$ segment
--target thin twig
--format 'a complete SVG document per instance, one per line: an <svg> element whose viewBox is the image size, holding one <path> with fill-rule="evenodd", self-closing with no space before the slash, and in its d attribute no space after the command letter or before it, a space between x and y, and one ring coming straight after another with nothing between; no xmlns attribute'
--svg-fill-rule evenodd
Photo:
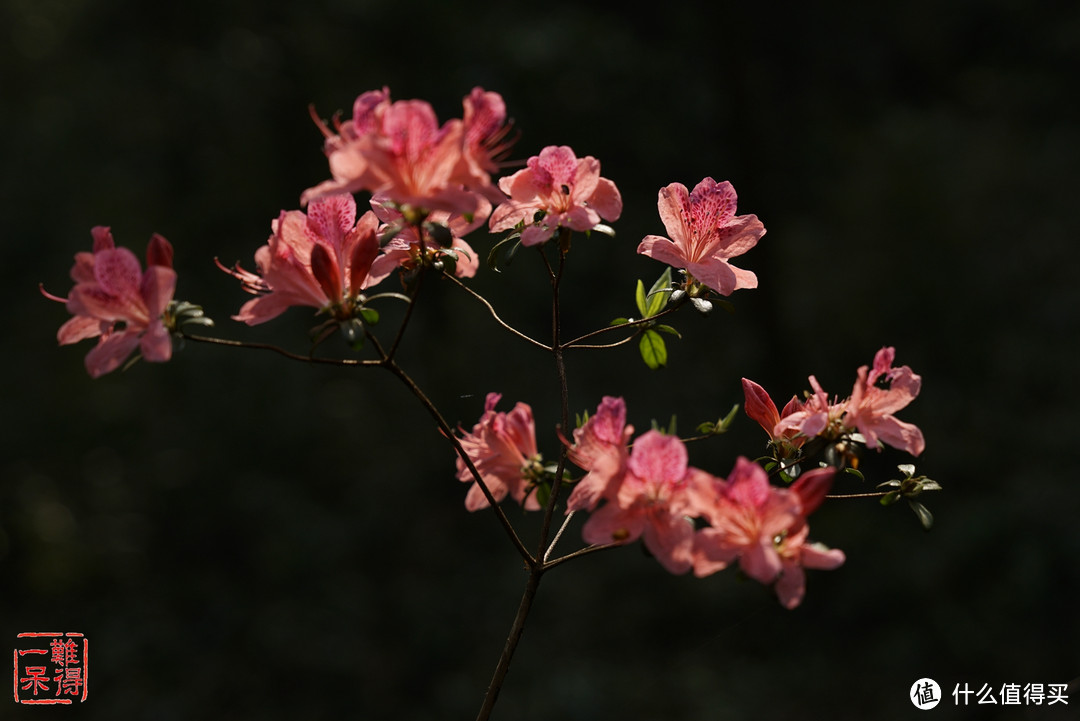
<svg viewBox="0 0 1080 721"><path fill-rule="evenodd" d="M617 325L612 325L592 331L567 342L563 344L563 348L578 347L609 347L607 346L578 346L582 341L592 337L620 329L635 327L651 323L658 319L677 311L680 305L669 305L668 307L656 314L647 318L638 319Z"/></svg>
<svg viewBox="0 0 1080 721"><path fill-rule="evenodd" d="M621 541L604 544L598 544L589 546L570 553L551 561L546 561L543 566L543 570L546 571L558 565L577 558L597 552L623 546L627 544Z"/></svg>
<svg viewBox="0 0 1080 721"><path fill-rule="evenodd" d="M552 342L551 349L554 357L559 385L561 409L561 421L560 428L567 428L569 424L569 409L568 384L561 342L561 307L559 297L560 284L565 264L565 254L563 250L569 244L570 229L563 228L559 234L559 263L557 272L553 272L546 256L541 250L541 254L550 272L552 288ZM542 558L546 555L549 532L562 481L568 451L563 446L552 484L550 494L543 512L543 520L540 527L537 557Z"/></svg>
<svg viewBox="0 0 1080 721"><path fill-rule="evenodd" d="M605 349L617 347L626 344L638 336L635 334L616 342L607 344L588 344L564 345L564 348L583 349Z"/></svg>
<svg viewBox="0 0 1080 721"><path fill-rule="evenodd" d="M434 419L442 432L469 470L506 532L511 541L527 565L532 569L539 565L534 557L530 554L517 534L502 508L487 486L478 470L449 425L437 408L408 375L391 359L387 358L381 365L400 379L420 402Z"/></svg>
<svg viewBox="0 0 1080 721"><path fill-rule="evenodd" d="M195 335L182 331L182 337L188 340L210 344L270 351L290 359L302 362L343 366L367 366L371 367L382 365L382 360L337 359L316 357L311 355L300 355L271 344L249 342Z"/></svg>
<svg viewBox="0 0 1080 721"><path fill-rule="evenodd" d="M489 301L471 288L463 283L454 276L444 272L444 277L451 281L471 295L485 306L496 322L511 333L544 350L551 351L550 347L534 339L518 330L501 319Z"/></svg>
<svg viewBox="0 0 1080 721"><path fill-rule="evenodd" d="M417 272L415 284L410 295L410 301L408 305L404 316L389 350L384 356L386 360L391 360L394 356L399 346L416 304L416 300L419 294L425 269L421 267Z"/></svg>
<svg viewBox="0 0 1080 721"><path fill-rule="evenodd" d="M569 511L566 515L563 522L552 541L544 553L543 560L545 564L546 564L551 554L564 532L568 526L571 519L576 512L577 511Z"/></svg>
<svg viewBox="0 0 1080 721"><path fill-rule="evenodd" d="M366 334L383 358L376 360L330 359L300 355L270 344L248 342L194 335L183 332L183 337L193 341L211 344L270 351L296 361L310 363L357 367L384 367L399 378L434 418L441 431L468 469L488 501L511 541L527 565L531 567L539 565L526 548L499 504L448 424L434 405L408 375L382 349L372 333Z"/></svg>
<svg viewBox="0 0 1080 721"><path fill-rule="evenodd" d="M824 498L831 499L858 498L881 497L887 495L891 492L867 492L869 493L847 494L827 494Z"/></svg>

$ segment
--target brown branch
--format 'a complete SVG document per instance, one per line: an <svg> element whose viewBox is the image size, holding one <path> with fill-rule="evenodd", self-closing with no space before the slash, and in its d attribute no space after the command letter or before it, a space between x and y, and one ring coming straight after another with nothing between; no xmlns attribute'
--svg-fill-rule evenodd
<svg viewBox="0 0 1080 721"><path fill-rule="evenodd" d="M627 322L622 324L608 326L587 333L563 344L564 348L576 347L587 348L600 348L613 347L626 342L636 336L634 336L614 344L604 345L581 345L581 341L619 329L630 328L650 324L658 319L677 311L680 306L670 304L667 308L652 316Z"/></svg>
<svg viewBox="0 0 1080 721"><path fill-rule="evenodd" d="M490 717L503 684L516 648L521 639L526 621L538 588L542 571L538 568L534 568L530 571L523 595L502 652L480 710L477 717L477 721L487 721Z"/></svg>
<svg viewBox="0 0 1080 721"><path fill-rule="evenodd" d="M444 277L451 281L459 287L464 290L484 305L497 323L505 329L522 339L544 350L551 351L550 347L534 339L518 330L501 319L489 301L488 300L453 276L444 272Z"/></svg>
<svg viewBox="0 0 1080 721"><path fill-rule="evenodd" d="M529 567L537 565L536 559L529 553L504 512L451 428L434 405L408 375L393 360L382 348L371 333L366 334L383 358L376 360L330 359L300 355L270 344L248 342L193 335L184 332L182 337L193 341L217 345L270 351L295 361L353 367L384 367L399 378L434 418L441 431L468 469L488 501L515 548Z"/></svg>
<svg viewBox="0 0 1080 721"><path fill-rule="evenodd" d="M295 361L342 366L367 366L372 367L382 365L382 360L366 360L322 358L309 355L302 355L288 351L280 347L271 344L240 341L204 336L192 335L182 330L181 334L184 339L210 344L270 351Z"/></svg>
<svg viewBox="0 0 1080 721"><path fill-rule="evenodd" d="M434 419L443 435L447 438L474 478L517 551L522 557L528 567L532 568L538 565L536 560L528 551L514 529L498 501L494 497L475 465L464 449L448 423L432 402L415 383L392 359L387 358L381 365L399 378L419 401Z"/></svg>
<svg viewBox="0 0 1080 721"><path fill-rule="evenodd" d="M625 542L621 541L604 544L598 544L589 546L570 553L566 555L544 563L542 570L546 571L565 562L597 552L619 547L626 546Z"/></svg>

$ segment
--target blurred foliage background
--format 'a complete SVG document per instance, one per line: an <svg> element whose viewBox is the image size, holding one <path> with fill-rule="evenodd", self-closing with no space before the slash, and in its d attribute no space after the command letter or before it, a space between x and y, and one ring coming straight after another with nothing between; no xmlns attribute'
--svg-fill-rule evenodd
<svg viewBox="0 0 1080 721"><path fill-rule="evenodd" d="M735 314L679 314L669 369L649 373L631 348L569 356L572 409L593 410L603 394L623 395L639 431L676 413L683 433L741 403L740 376L754 378L780 399L806 388L809 373L841 395L883 344L924 377L923 393L900 417L923 428L929 445L917 466L946 487L926 499L938 522L925 534L902 504L883 510L873 500L831 502L814 516L813 536L849 554L842 570L810 574L806 603L788 613L767 590L727 572L703 580L669 575L636 548L595 555L547 576L495 714L501 719L735 719L796 717L809 709L833 719L904 719L919 712L905 700L914 680L929 675L941 684L1068 683L1080 676L1075 363L1078 310L1075 201L1080 163L1080 5L1003 0L885 3L675 3L638 13L621 4L382 3L364 1L143 3L130 0L4 0L0 36L0 191L6 224L0 291L6 318L0 471L0 638L38 630L83 631L92 641L91 695L78 709L0 707L0 717L132 719L473 718L520 598L525 573L491 514L466 514L451 452L417 403L387 375L302 366L270 354L188 344L165 366L145 364L91 382L81 361L91 344L56 349L55 331L68 315L35 287L66 295L73 253L90 248L90 226L111 225L118 243L141 253L152 231L175 244L180 297L204 305L221 335L305 349L311 314L298 308L267 327L249 329L228 319L246 298L211 259L249 266L274 217L329 174L308 103L326 118L366 90L389 85L395 99L426 98L444 119L460 114L460 100L475 84L501 92L521 134L515 159L557 143L597 157L624 197L617 238L576 239L565 294L568 332L585 331L632 313L635 279L655 280L663 266L632 252L643 235L663 232L654 204L659 187L709 176L734 182L742 213L757 213L769 233L740 264L759 273L760 289L734 294ZM546 455L557 453L554 369L542 355L504 335L474 302L446 284L433 288L413 322L401 358L452 421L472 427L490 390L533 404ZM512 322L540 335L548 325L547 285L536 257L525 253L500 276L486 271L474 281ZM743 416L730 435L691 447L691 463L723 476L738 456L763 452L763 433ZM970 718L1067 718L1080 699L1063 709L972 707ZM874 483L908 458L888 451L865 460ZM528 536L536 521L508 508ZM494 238L472 237L482 256ZM936 713L958 715L949 696Z"/></svg>

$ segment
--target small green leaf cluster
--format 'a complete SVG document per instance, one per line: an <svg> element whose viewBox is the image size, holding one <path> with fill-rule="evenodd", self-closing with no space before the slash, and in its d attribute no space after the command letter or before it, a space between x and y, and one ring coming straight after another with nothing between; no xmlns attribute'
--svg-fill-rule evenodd
<svg viewBox="0 0 1080 721"><path fill-rule="evenodd" d="M202 307L189 302L172 300L168 304L162 318L165 327L171 332L177 332L182 328L189 325L196 325L206 327L213 327L214 321L205 315Z"/></svg>
<svg viewBox="0 0 1080 721"><path fill-rule="evenodd" d="M891 489L882 496L880 503L884 506L890 505L903 498L907 500L910 507L924 528L929 531L933 523L933 515L922 503L914 499L925 491L937 491L943 489L939 483L923 475L915 476L915 466L911 464L902 464L897 467L904 474L904 478L900 480L890 480L878 485L878 488L887 488Z"/></svg>
<svg viewBox="0 0 1080 721"><path fill-rule="evenodd" d="M655 321L647 322L634 321L634 319L621 317L613 320L611 326L623 325L636 322L640 324L640 332L639 351L643 360L649 368L655 370L667 365L668 354L666 345L661 333L681 338L680 333L672 326ZM652 319L667 308L676 289L672 284L671 269L669 266L646 293L642 279L637 281L635 293L635 302L642 320Z"/></svg>

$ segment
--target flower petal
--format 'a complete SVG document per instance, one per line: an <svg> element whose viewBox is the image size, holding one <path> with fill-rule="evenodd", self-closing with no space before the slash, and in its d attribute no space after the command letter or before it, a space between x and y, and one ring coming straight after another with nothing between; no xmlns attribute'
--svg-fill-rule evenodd
<svg viewBox="0 0 1080 721"><path fill-rule="evenodd" d="M102 337L97 346L88 353L85 359L86 368L92 378L97 378L118 368L132 353L139 343L139 332L135 330L130 330L123 332L111 333Z"/></svg>

